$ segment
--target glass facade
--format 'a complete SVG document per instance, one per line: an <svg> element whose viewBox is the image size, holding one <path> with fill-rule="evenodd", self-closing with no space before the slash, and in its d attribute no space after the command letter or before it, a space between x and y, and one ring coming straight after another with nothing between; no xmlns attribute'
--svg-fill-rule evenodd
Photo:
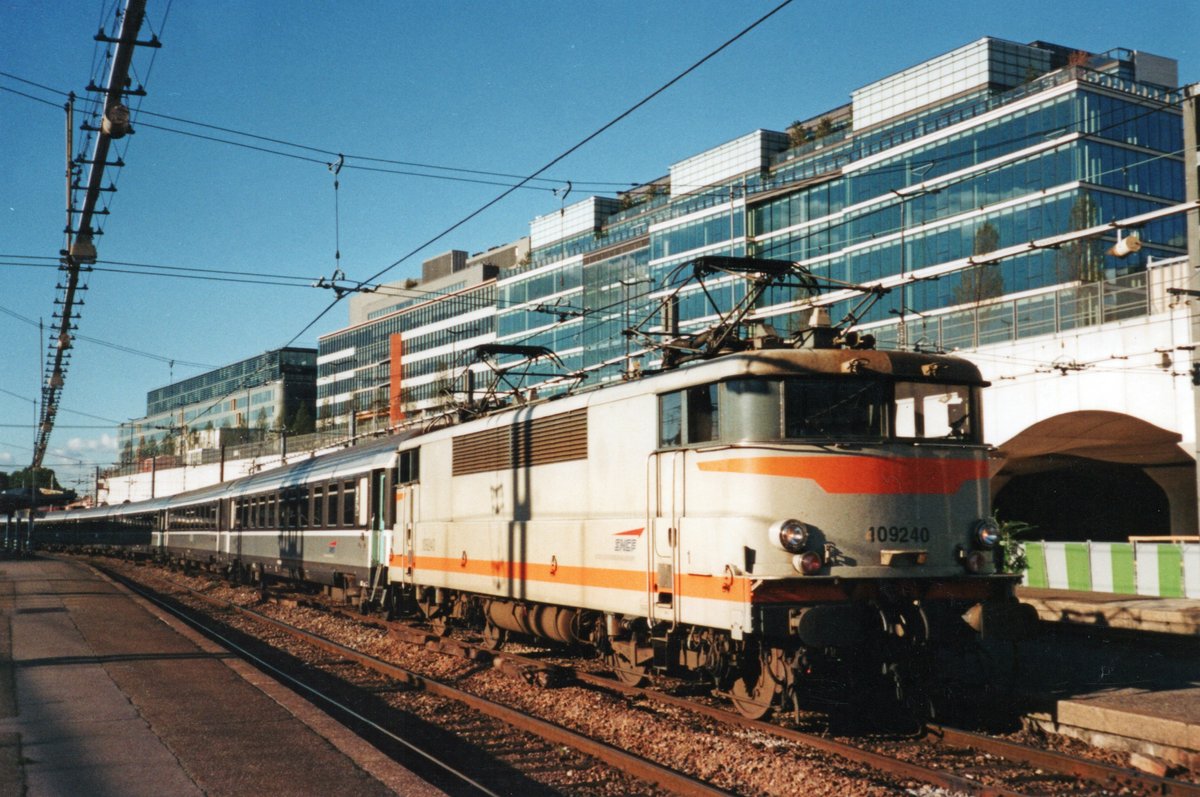
<svg viewBox="0 0 1200 797"><path fill-rule="evenodd" d="M613 202L593 198L534 220L529 263L502 272L493 287L494 335L498 342L549 347L570 371L587 371L589 385L620 377L629 354L654 368L658 355L624 332L634 326L661 331L655 308L690 275L689 261L709 253L795 261L818 276L858 284L904 275L1032 240L1087 228L1183 201L1182 125L1177 92L1150 81L1138 82L1138 64L1152 64L1156 75L1170 73L1170 60L1119 50L1082 60L1066 47L983 39L854 91L851 106L831 110L825 136L791 145L784 133L760 130L670 166L670 184L654 183ZM939 345L968 340L977 346L1011 333L1014 317L1025 334L1050 334L1074 319L1099 319L1085 297L1082 314L1072 312L1067 292L1086 297L1104 280L1139 279L1149 262L1184 253L1184 217L1173 215L1142 227L1142 251L1121 260L1106 253L1117 233L911 282L890 293L854 321L887 345L899 345L898 319L937 316ZM379 390L389 367L381 325L340 332L322 339L322 400L335 416L356 392ZM678 295L680 331L696 330L745 298L746 280L730 274ZM807 293L794 287L773 289L757 305L755 314L785 336L801 327ZM463 318L439 331L437 363L413 367L413 377L444 371L455 359L451 338L468 337L479 322ZM997 302L1009 294L1039 293L1049 299L1021 298L1021 307ZM445 312L474 313L451 297L443 300ZM524 386L551 392L561 387L532 379ZM830 308L836 323L855 303Z"/></svg>
<svg viewBox="0 0 1200 797"><path fill-rule="evenodd" d="M357 429L386 428L390 416L392 375L392 335L400 335L402 344L400 400L406 415L445 407L445 392L454 392L466 368L471 365L471 348L495 340L497 292L494 279L482 283L396 310L349 329L320 337L317 364L317 417L319 426L353 426Z"/></svg>
<svg viewBox="0 0 1200 797"><path fill-rule="evenodd" d="M210 401L242 389L280 380L286 374L302 374L312 372L316 365L317 350L304 348L286 348L268 352L150 391L147 395L147 415L178 409L182 406Z"/></svg>
<svg viewBox="0 0 1200 797"><path fill-rule="evenodd" d="M119 428L122 461L128 462L157 454L176 454L197 442L195 433L218 429L266 430L280 428L292 422L303 406L311 421L315 414L317 350L308 348L285 348L264 353L151 391L147 395L147 415L123 424Z"/></svg>

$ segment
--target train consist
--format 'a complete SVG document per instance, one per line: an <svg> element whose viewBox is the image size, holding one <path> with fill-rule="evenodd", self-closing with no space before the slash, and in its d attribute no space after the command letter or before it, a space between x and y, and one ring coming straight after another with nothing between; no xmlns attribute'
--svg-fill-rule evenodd
<svg viewBox="0 0 1200 797"><path fill-rule="evenodd" d="M814 694L840 700L874 682L910 696L945 682L945 660L979 677L969 688L986 689L985 666L966 665L986 641L1018 634L1028 616L1013 596L1014 577L997 573L997 528L989 513L989 448L981 442L980 373L967 361L939 355L811 345L749 348L616 385L502 410L440 429L400 434L227 483L153 501L47 514L35 523L36 544L119 546L175 562L213 567L250 579L290 578L350 589L367 609L421 613L437 627L466 625L497 646L510 634L532 635L599 651L628 682L666 671L704 676L750 717Z"/></svg>

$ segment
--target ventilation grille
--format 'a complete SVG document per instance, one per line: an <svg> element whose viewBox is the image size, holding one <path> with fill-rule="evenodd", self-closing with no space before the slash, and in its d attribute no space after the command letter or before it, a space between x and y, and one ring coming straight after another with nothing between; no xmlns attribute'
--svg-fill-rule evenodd
<svg viewBox="0 0 1200 797"><path fill-rule="evenodd" d="M587 412L585 408L558 415L517 422L505 427L468 434L454 439L452 473L456 476L487 471L519 468L587 458Z"/></svg>

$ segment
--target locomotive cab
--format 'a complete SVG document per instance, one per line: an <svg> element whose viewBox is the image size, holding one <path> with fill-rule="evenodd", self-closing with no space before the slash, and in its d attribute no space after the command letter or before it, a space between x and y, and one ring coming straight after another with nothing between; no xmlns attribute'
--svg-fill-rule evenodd
<svg viewBox="0 0 1200 797"><path fill-rule="evenodd" d="M726 679L738 705L752 713L763 710L773 690L796 687L800 673L845 671L848 662L869 660L886 669L928 668L927 654L977 640L981 631L998 638L1020 632L1029 614L1012 596L1016 577L998 573L998 533L989 511L989 450L981 439L980 392L984 385L973 365L960 359L920 354L839 349L780 349L732 356L721 366L694 370L711 378L658 394L657 481L651 519L675 530L672 557L656 555L650 577L673 578L671 606L655 605L658 620L728 628L735 654L717 668L754 674ZM726 595L737 596L740 614L700 582L719 578Z"/></svg>

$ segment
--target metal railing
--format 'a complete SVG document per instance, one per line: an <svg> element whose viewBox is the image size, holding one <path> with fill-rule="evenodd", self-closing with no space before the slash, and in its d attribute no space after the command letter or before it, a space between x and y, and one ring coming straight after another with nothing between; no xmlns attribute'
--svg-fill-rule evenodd
<svg viewBox="0 0 1200 797"><path fill-rule="evenodd" d="M1166 285L1184 285L1185 275L1177 266L1169 265L1098 282L1078 283L1004 300L993 300L968 307L911 316L906 329L909 345L941 350L969 349L1069 331L1153 314L1167 308ZM875 336L881 347L891 348L899 346L899 321L890 320L862 328Z"/></svg>
<svg viewBox="0 0 1200 797"><path fill-rule="evenodd" d="M122 463L100 472L101 480L184 467L191 467L250 459L260 459L285 455L302 454L351 442L345 428L335 428L306 435L276 436L266 440L232 444L228 444L221 448L193 449L182 455L161 455L141 458L133 462Z"/></svg>

